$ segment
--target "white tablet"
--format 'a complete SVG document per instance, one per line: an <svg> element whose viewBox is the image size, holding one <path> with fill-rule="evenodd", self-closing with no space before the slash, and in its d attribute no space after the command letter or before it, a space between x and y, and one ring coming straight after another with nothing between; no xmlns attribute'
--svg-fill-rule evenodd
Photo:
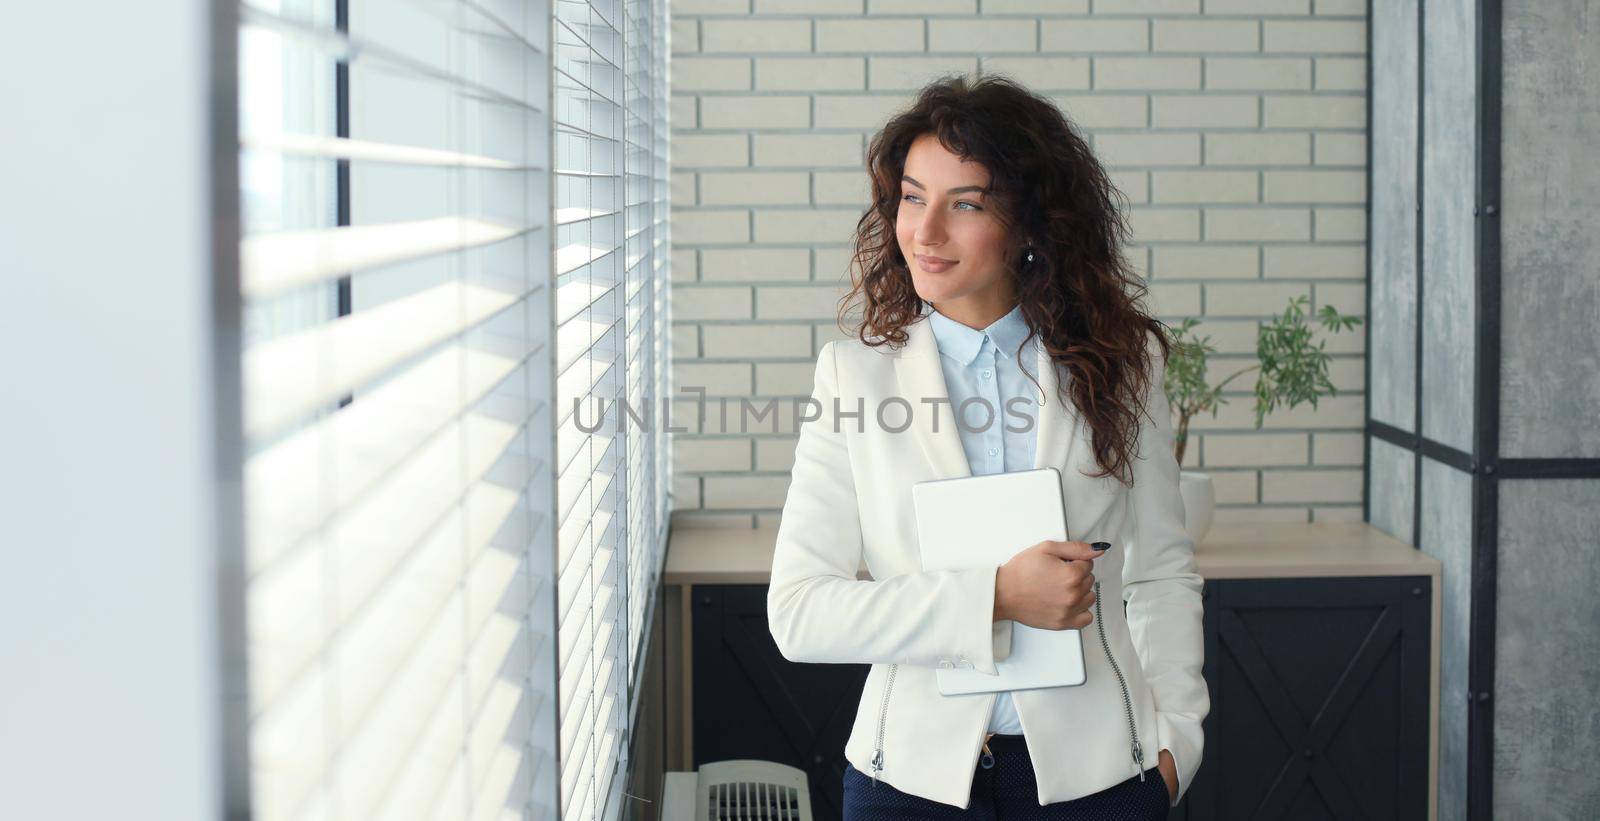
<svg viewBox="0 0 1600 821"><path fill-rule="evenodd" d="M1067 540L1066 520L1059 471L1051 466L1032 470L920 482L911 487L924 571L961 569L1003 564L1016 554L1046 539ZM1013 623L1011 650L1006 659L997 663L998 676L967 669L940 669L935 672L940 691L945 695L1077 685L1086 681L1080 630L1046 630Z"/></svg>

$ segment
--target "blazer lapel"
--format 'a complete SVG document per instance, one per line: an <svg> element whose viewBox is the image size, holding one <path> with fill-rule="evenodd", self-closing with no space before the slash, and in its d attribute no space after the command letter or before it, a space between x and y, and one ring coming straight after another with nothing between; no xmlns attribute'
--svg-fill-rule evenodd
<svg viewBox="0 0 1600 821"><path fill-rule="evenodd" d="M923 400L936 398L949 399L949 392L945 383L936 340L927 319L923 318L907 326L908 341L893 361L901 398L911 405L911 423L910 430L938 480L972 476L954 419L954 410L949 402L931 404Z"/></svg>

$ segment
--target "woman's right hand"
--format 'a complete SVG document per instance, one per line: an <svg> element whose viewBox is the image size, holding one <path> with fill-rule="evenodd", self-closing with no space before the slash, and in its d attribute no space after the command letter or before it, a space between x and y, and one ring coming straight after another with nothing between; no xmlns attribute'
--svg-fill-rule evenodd
<svg viewBox="0 0 1600 821"><path fill-rule="evenodd" d="M999 568L996 577L994 620L1010 619L1031 627L1050 630L1081 629L1091 624L1094 601L1093 561L1103 553L1087 542L1046 540L1038 543L1017 554Z"/></svg>

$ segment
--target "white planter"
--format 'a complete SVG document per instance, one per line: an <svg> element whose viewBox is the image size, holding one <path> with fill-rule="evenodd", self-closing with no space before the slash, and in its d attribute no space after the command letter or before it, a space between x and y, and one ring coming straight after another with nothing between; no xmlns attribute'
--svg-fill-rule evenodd
<svg viewBox="0 0 1600 821"><path fill-rule="evenodd" d="M1195 545L1200 545L1212 524L1215 506L1215 492L1211 478L1208 474L1190 471L1180 471L1180 490L1185 509L1185 528Z"/></svg>

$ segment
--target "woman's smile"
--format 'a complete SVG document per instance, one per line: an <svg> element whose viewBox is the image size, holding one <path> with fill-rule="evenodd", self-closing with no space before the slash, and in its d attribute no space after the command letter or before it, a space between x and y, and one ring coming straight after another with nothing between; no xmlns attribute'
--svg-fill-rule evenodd
<svg viewBox="0 0 1600 821"><path fill-rule="evenodd" d="M957 261L921 254L917 254L916 259L920 267L924 270L930 273L939 273L947 270L957 264Z"/></svg>

